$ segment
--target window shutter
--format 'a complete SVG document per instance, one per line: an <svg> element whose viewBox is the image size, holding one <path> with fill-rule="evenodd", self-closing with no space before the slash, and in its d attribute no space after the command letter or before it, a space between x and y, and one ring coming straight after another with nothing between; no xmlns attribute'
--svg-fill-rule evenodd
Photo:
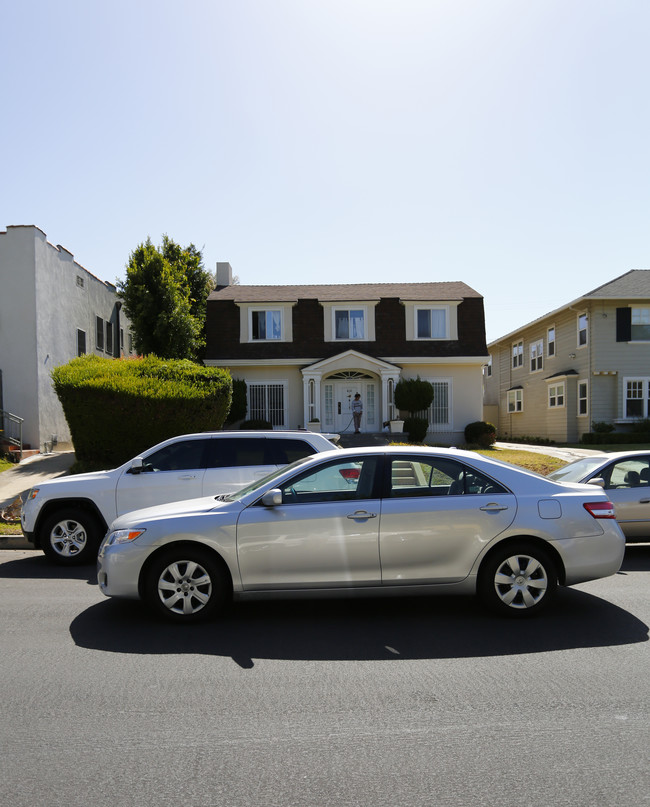
<svg viewBox="0 0 650 807"><path fill-rule="evenodd" d="M616 308L616 342L627 342L631 340L631 308L627 307Z"/></svg>

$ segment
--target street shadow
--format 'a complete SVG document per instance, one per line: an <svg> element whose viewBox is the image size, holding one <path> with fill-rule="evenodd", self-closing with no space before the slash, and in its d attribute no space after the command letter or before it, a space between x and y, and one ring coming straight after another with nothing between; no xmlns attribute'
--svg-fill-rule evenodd
<svg viewBox="0 0 650 807"><path fill-rule="evenodd" d="M243 668L253 668L255 659L308 660L389 660L469 658L517 655L580 648L624 645L648 641L648 626L628 612L596 596L572 589L561 589L555 607L533 621L494 617L482 610L474 597L387 598L289 602L247 602L234 604L218 621L194 625L179 625L158 621L141 602L110 600L88 608L71 623L70 633L77 646L108 652L135 654L197 654L229 657Z"/></svg>
<svg viewBox="0 0 650 807"><path fill-rule="evenodd" d="M627 544L626 546L624 559L619 573L635 572L650 571L650 543L645 544Z"/></svg>
<svg viewBox="0 0 650 807"><path fill-rule="evenodd" d="M30 555L0 564L0 579L49 580L85 580L90 585L97 585L97 573L95 564L68 567L55 565L48 560L41 551L28 550Z"/></svg>

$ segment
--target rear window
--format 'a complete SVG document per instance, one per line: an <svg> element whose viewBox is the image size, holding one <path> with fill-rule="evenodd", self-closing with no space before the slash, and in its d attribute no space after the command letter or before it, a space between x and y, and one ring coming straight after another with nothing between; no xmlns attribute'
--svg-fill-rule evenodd
<svg viewBox="0 0 650 807"><path fill-rule="evenodd" d="M318 452L308 442L298 439L283 438L283 439L267 439L269 460L267 464L282 465L288 464Z"/></svg>

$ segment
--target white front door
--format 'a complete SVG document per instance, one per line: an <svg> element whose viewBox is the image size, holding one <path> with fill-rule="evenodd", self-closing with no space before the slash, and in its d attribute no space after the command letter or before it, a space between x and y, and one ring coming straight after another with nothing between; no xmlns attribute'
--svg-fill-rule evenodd
<svg viewBox="0 0 650 807"><path fill-rule="evenodd" d="M364 407L364 415L361 422L361 429L364 430L365 418L365 407L366 403L363 399L363 384L360 382L347 382L341 381L334 384L334 410L335 432L349 432L354 431L353 417L352 412L352 404L355 394L359 393Z"/></svg>

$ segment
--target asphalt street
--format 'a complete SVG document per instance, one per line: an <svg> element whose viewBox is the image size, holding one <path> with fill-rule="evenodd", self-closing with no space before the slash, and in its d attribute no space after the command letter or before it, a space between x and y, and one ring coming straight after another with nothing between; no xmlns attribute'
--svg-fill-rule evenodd
<svg viewBox="0 0 650 807"><path fill-rule="evenodd" d="M0 551L0 678L3 700L0 716L0 803L12 807L126 807L292 805L479 807L610 807L650 805L650 682L648 656L650 545L629 547L619 575L561 591L557 607L537 620L511 621L485 615L471 598L386 599L360 601L241 604L216 623L187 627L159 623L138 603L107 601L97 589L92 568L65 570L50 566L40 553L22 550Z"/></svg>

